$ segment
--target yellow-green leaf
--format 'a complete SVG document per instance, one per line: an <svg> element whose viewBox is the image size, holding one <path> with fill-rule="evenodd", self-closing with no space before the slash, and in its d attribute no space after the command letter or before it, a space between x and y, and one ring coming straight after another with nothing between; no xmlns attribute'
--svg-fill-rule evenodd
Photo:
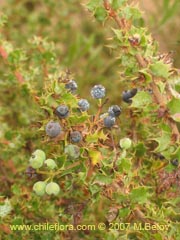
<svg viewBox="0 0 180 240"><path fill-rule="evenodd" d="M91 159L91 161L93 166L100 162L101 162L102 158L102 156L101 152L95 150L91 150L89 151L89 155Z"/></svg>

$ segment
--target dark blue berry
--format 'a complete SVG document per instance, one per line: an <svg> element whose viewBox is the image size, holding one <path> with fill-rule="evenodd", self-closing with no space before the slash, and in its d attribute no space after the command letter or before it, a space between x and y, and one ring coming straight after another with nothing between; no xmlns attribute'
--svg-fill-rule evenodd
<svg viewBox="0 0 180 240"><path fill-rule="evenodd" d="M82 141L82 136L80 132L78 131L74 131L70 133L70 138L72 143L80 143L78 142Z"/></svg>
<svg viewBox="0 0 180 240"><path fill-rule="evenodd" d="M127 103L131 103L132 102L131 98L131 94L130 91L123 91L122 96L123 101Z"/></svg>
<svg viewBox="0 0 180 240"><path fill-rule="evenodd" d="M137 93L137 89L135 88L131 90L130 89L131 97L131 98L135 96Z"/></svg>
<svg viewBox="0 0 180 240"><path fill-rule="evenodd" d="M28 176L26 177L33 178L37 177L36 169L35 169L30 166L28 166L28 167L25 172L25 174Z"/></svg>
<svg viewBox="0 0 180 240"><path fill-rule="evenodd" d="M131 90L127 90L122 93L122 97L123 101L128 103L132 103L132 99L131 98L135 96L137 92L137 89L133 89Z"/></svg>
<svg viewBox="0 0 180 240"><path fill-rule="evenodd" d="M115 117L108 116L104 118L103 121L105 127L110 128L115 124Z"/></svg>
<svg viewBox="0 0 180 240"><path fill-rule="evenodd" d="M55 114L60 118L67 118L69 114L69 110L68 106L64 105L61 105L57 107L55 111Z"/></svg>
<svg viewBox="0 0 180 240"><path fill-rule="evenodd" d="M149 94L153 94L153 90L151 89L147 89L147 91Z"/></svg>
<svg viewBox="0 0 180 240"><path fill-rule="evenodd" d="M166 158L160 153L153 153L153 154L155 158L156 159L160 160L164 160Z"/></svg>
<svg viewBox="0 0 180 240"><path fill-rule="evenodd" d="M117 105L112 105L111 108L110 106L108 110L109 116L114 117L118 117L121 113L121 108Z"/></svg>
<svg viewBox="0 0 180 240"><path fill-rule="evenodd" d="M88 110L90 106L89 102L85 99L81 99L78 101L78 105L81 111L87 111Z"/></svg>
<svg viewBox="0 0 180 240"><path fill-rule="evenodd" d="M61 128L60 124L57 122L50 121L46 126L45 131L46 129L46 133L49 137L53 137L51 138L58 136L61 132L62 129Z"/></svg>
<svg viewBox="0 0 180 240"><path fill-rule="evenodd" d="M172 165L177 167L179 164L179 163L178 159L175 159L171 160L171 163Z"/></svg>
<svg viewBox="0 0 180 240"><path fill-rule="evenodd" d="M78 87L76 82L74 80L70 80L69 82L65 84L65 88L69 90L70 90L71 93L75 93L77 89L77 87Z"/></svg>
<svg viewBox="0 0 180 240"><path fill-rule="evenodd" d="M106 91L104 86L100 85L95 85L91 90L91 96L96 99L100 99L104 97L105 97L105 95Z"/></svg>

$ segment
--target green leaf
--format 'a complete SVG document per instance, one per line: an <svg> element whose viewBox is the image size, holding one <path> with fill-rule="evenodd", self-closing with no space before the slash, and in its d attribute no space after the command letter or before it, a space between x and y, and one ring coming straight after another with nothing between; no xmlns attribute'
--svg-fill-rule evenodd
<svg viewBox="0 0 180 240"><path fill-rule="evenodd" d="M161 61L159 61L150 65L150 69L153 75L158 76L156 77L161 77L168 78L170 74L169 69L170 71L170 66L166 64Z"/></svg>
<svg viewBox="0 0 180 240"><path fill-rule="evenodd" d="M3 27L7 21L8 20L6 15L1 12L0 15L0 27Z"/></svg>
<svg viewBox="0 0 180 240"><path fill-rule="evenodd" d="M167 84L161 81L160 80L157 84L161 93L163 93L165 89L166 85Z"/></svg>
<svg viewBox="0 0 180 240"><path fill-rule="evenodd" d="M123 54L125 55L121 56L121 64L126 67L133 68L136 66L137 62L135 58L130 54L125 54L127 55Z"/></svg>
<svg viewBox="0 0 180 240"><path fill-rule="evenodd" d="M173 98L167 105L167 106L169 109L171 114L173 114L180 113L180 99Z"/></svg>
<svg viewBox="0 0 180 240"><path fill-rule="evenodd" d="M93 182L93 183L97 183L101 185L110 184L111 184L113 180L112 177L103 175L101 174L97 174L95 177L94 181Z"/></svg>
<svg viewBox="0 0 180 240"><path fill-rule="evenodd" d="M70 108L77 107L77 98L69 92L65 92L63 93L62 94L60 100L61 101L65 102L64 103L64 104L69 105L72 107Z"/></svg>
<svg viewBox="0 0 180 240"><path fill-rule="evenodd" d="M17 64L21 61L27 60L26 59L26 57L23 51L18 49L16 50L15 50L9 53L8 57L8 61L12 64Z"/></svg>
<svg viewBox="0 0 180 240"><path fill-rule="evenodd" d="M17 184L13 184L11 188L12 191L14 195L20 195L21 194L21 190L19 186Z"/></svg>
<svg viewBox="0 0 180 240"><path fill-rule="evenodd" d="M148 69L143 69L139 71L139 72L143 74L147 81L147 82L151 82L152 78L151 74L148 73Z"/></svg>
<svg viewBox="0 0 180 240"><path fill-rule="evenodd" d="M177 113L171 116L174 121L179 122L180 122L180 113Z"/></svg>
<svg viewBox="0 0 180 240"><path fill-rule="evenodd" d="M41 108L47 111L50 115L51 116L53 116L53 111L51 107L46 106L42 106Z"/></svg>
<svg viewBox="0 0 180 240"><path fill-rule="evenodd" d="M123 34L121 30L112 28L112 30L114 33L117 39L120 40L121 43L123 40Z"/></svg>
<svg viewBox="0 0 180 240"><path fill-rule="evenodd" d="M93 195L99 192L100 191L100 187L95 184L91 185L90 184L89 189L90 191L92 195Z"/></svg>
<svg viewBox="0 0 180 240"><path fill-rule="evenodd" d="M21 217L16 216L12 221L12 224L16 225L20 225L23 224L23 218Z"/></svg>
<svg viewBox="0 0 180 240"><path fill-rule="evenodd" d="M44 59L45 59L47 63L54 63L55 58L55 54L53 52L47 51L42 54L42 55Z"/></svg>
<svg viewBox="0 0 180 240"><path fill-rule="evenodd" d="M139 203L143 203L147 202L149 195L148 190L149 189L144 187L141 187L133 189L130 195L130 198L132 202Z"/></svg>
<svg viewBox="0 0 180 240"><path fill-rule="evenodd" d="M119 165L119 171L122 172L129 172L129 171L131 168L131 161L128 159L124 158L122 159L121 160L121 161Z"/></svg>
<svg viewBox="0 0 180 240"><path fill-rule="evenodd" d="M52 88L53 92L55 92L57 94L61 94L67 90L66 88L65 90L65 84L64 83L60 83L57 81L53 81L52 84Z"/></svg>
<svg viewBox="0 0 180 240"><path fill-rule="evenodd" d="M75 115L71 116L68 118L72 125L80 124L85 122L88 118L88 115L76 116L78 115Z"/></svg>
<svg viewBox="0 0 180 240"><path fill-rule="evenodd" d="M66 155L62 155L57 157L55 156L56 157L56 161L58 164L59 168L63 167L63 166L65 163L67 159L67 156Z"/></svg>
<svg viewBox="0 0 180 240"><path fill-rule="evenodd" d="M142 91L138 92L132 99L132 102L131 107L140 108L144 108L152 102L152 98L151 98L150 94L144 91Z"/></svg>
<svg viewBox="0 0 180 240"><path fill-rule="evenodd" d="M44 110L46 107L56 107L57 105L56 101L55 100L52 96L52 93L47 94L49 95L43 96L40 98L40 104L43 106ZM45 106L42 105L47 105Z"/></svg>
<svg viewBox="0 0 180 240"><path fill-rule="evenodd" d="M119 210L119 216L120 218L124 218L128 216L129 215L131 211L130 208L122 208L120 209Z"/></svg>
<svg viewBox="0 0 180 240"><path fill-rule="evenodd" d="M172 157L174 158L178 158L180 161L180 147L178 147L175 151L174 153L173 151Z"/></svg>
<svg viewBox="0 0 180 240"><path fill-rule="evenodd" d="M170 144L171 140L171 133L169 132L162 131L162 132L161 136L157 138L154 138L152 139L158 143L158 147L154 150L157 152L161 152L168 148Z"/></svg>
<svg viewBox="0 0 180 240"><path fill-rule="evenodd" d="M103 22L107 16L107 13L105 9L103 8L105 7L97 7L95 11L94 17L95 15L95 17L98 21Z"/></svg>
<svg viewBox="0 0 180 240"><path fill-rule="evenodd" d="M102 156L101 152L100 152L96 150L89 150L89 155L91 159L92 164L93 166L100 162L101 162L102 158Z"/></svg>
<svg viewBox="0 0 180 240"><path fill-rule="evenodd" d="M93 11L98 7L96 6L100 6L102 4L102 0L91 0L91 2L90 0L86 6L87 6L87 9L91 10L89 11Z"/></svg>
<svg viewBox="0 0 180 240"><path fill-rule="evenodd" d="M146 149L143 143L139 142L141 143L138 143L135 147L136 155L137 157L141 157L144 156L145 152L146 154Z"/></svg>
<svg viewBox="0 0 180 240"><path fill-rule="evenodd" d="M133 20L140 19L142 17L141 13L138 8L127 6L122 10L122 14L124 18L128 19L132 18Z"/></svg>
<svg viewBox="0 0 180 240"><path fill-rule="evenodd" d="M122 5L127 1L125 0L111 0L110 2L112 6L113 9L116 10L120 8L121 6L122 8Z"/></svg>
<svg viewBox="0 0 180 240"><path fill-rule="evenodd" d="M104 133L103 131L98 131L94 133L89 135L86 137L86 141L89 143L94 143L98 142L98 139L101 139L105 141L107 138L107 137Z"/></svg>
<svg viewBox="0 0 180 240"><path fill-rule="evenodd" d="M87 143L96 143L98 141L99 137L98 136L98 132L96 132L93 134L87 135L86 139Z"/></svg>

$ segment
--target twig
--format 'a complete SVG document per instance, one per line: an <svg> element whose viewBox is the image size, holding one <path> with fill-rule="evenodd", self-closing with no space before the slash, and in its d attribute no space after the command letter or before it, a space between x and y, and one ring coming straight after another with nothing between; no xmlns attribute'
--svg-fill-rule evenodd
<svg viewBox="0 0 180 240"><path fill-rule="evenodd" d="M0 55L6 63L8 58L8 54L7 51L2 47L4 46L0 46ZM14 74L16 78L20 84L24 83L25 81L21 73L17 70L15 70Z"/></svg>
<svg viewBox="0 0 180 240"><path fill-rule="evenodd" d="M160 105L160 107L164 109L164 112L168 112L166 105L167 100L165 96L161 94L161 93L157 85L156 84L156 77L153 77L152 80L151 86L153 91L154 99L156 103L156 104ZM117 13L114 9L112 9L111 5L108 0L104 0L104 6L107 11L109 14L109 16L113 18L117 24L120 29L125 30L126 30L126 25L125 19L120 18ZM179 140L180 138L180 134L175 121L169 116L165 116L166 119L165 119L169 126L171 127L173 136L175 137L175 140ZM140 67L144 68L147 67L147 63L148 63L144 57L139 54L135 54L137 55L135 56Z"/></svg>
<svg viewBox="0 0 180 240"><path fill-rule="evenodd" d="M155 82L156 82L156 77L152 78L152 82L151 85L155 101L163 110L164 112L168 112L168 110L166 106L166 97L161 94L159 89ZM166 119L165 119L169 126L171 127L173 136L174 136L177 141L180 139L180 134L175 121L169 116L167 116ZM138 62L140 67L146 67L146 65L147 65L145 61L140 55L136 55L136 58Z"/></svg>
<svg viewBox="0 0 180 240"><path fill-rule="evenodd" d="M115 20L117 24L121 29L125 29L126 28L126 24L124 19L119 18L119 17L115 10L113 9L112 9L111 5L108 0L104 0L104 6L107 11L108 12L110 17L111 17Z"/></svg>

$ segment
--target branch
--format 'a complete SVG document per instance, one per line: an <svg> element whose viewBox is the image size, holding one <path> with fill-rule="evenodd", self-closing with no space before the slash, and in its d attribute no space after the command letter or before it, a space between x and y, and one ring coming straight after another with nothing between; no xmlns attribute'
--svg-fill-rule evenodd
<svg viewBox="0 0 180 240"><path fill-rule="evenodd" d="M0 54L5 61L8 57L8 55L4 48L1 46L0 47Z"/></svg>
<svg viewBox="0 0 180 240"><path fill-rule="evenodd" d="M3 47L4 46L0 46L0 55L7 64L8 57L8 53L7 52ZM21 73L17 70L15 70L14 74L16 78L20 84L24 83L25 81Z"/></svg>
<svg viewBox="0 0 180 240"><path fill-rule="evenodd" d="M154 99L155 103L159 105L160 107L160 112L163 109L165 120L170 127L171 127L173 136L176 139L174 140L179 140L180 138L180 134L175 121L169 116L164 114L168 112L166 105L167 100L165 96L161 94L161 93L156 83L156 77L153 77L152 80L151 87L152 87ZM111 5L108 0L104 0L104 6L106 10L109 14L109 16L113 18L117 24L120 29L124 30L128 30L127 27L127 22L123 19L119 17L117 12L113 9L112 9ZM147 67L148 63L148 62L144 57L139 54L135 54L137 55L135 56L140 67L145 68ZM170 91L169 92L170 94Z"/></svg>
<svg viewBox="0 0 180 240"><path fill-rule="evenodd" d="M123 19L119 18L119 17L115 10L113 9L112 9L111 5L108 0L104 0L104 6L110 17L111 17L115 20L117 24L121 29L125 29L126 27L125 19Z"/></svg>

